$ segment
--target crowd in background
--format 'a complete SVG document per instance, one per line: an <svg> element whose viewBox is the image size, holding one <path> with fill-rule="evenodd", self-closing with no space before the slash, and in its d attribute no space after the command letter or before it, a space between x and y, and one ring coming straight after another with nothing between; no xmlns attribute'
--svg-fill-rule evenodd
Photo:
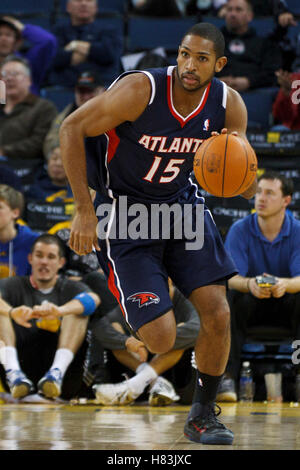
<svg viewBox="0 0 300 470"><path fill-rule="evenodd" d="M59 126L69 114L106 89L124 69L122 59L127 54L125 28L122 35L102 23L96 0L67 0L66 7L51 29L22 21L13 13L0 17L0 77L6 84L6 102L0 105L0 283L1 295L0 314L0 375L4 389L18 400L36 391L48 398L96 397L101 385L119 381L124 370L132 377L126 382L133 392L125 400L113 396L101 404L127 404L139 399L147 391L150 406L164 405L180 400L183 404L191 401L194 376L191 358L199 326L199 319L192 306L170 281L170 289L177 325L177 339L173 350L163 357L151 355L140 341L131 334L109 289L94 253L78 257L68 246L71 221L74 210L73 197L62 163L59 144ZM261 89L274 93L272 129L281 131L300 130L300 107L291 100L294 80L300 79L300 41L289 36L290 29L297 26L299 20L285 1L227 0L131 0L123 10L132 15L185 18L193 15L198 22L209 16L223 21L221 28L225 38L228 63L218 77L240 93ZM249 308L248 317L261 308L268 315L256 323L274 327L270 311L285 309L291 312L279 326L287 328L296 339L299 328L297 313L300 271L297 244L298 223L287 210L294 192L285 179L276 173L267 175L260 182L260 190L255 200L256 214L244 218L253 229L253 240L238 237L235 232L243 229L241 225L232 225L226 243L242 274L229 284L234 323L232 329L235 338L246 338L246 323L239 318L238 312L245 301ZM243 342L233 341L233 348L220 395L235 402ZM172 54L143 51L133 68L142 69L173 64ZM52 87L62 87L71 91L69 104L59 110L44 91ZM274 18L274 28L266 35L258 36L252 21L261 16ZM253 260L244 256L250 245L258 249L258 238L268 261L256 266ZM257 286L255 279L261 273L273 274L278 284L267 291ZM300 399L300 376L295 369L293 373L296 383L296 400ZM282 260L284 255L287 263L271 264L276 260ZM238 239L249 245L238 246Z"/></svg>

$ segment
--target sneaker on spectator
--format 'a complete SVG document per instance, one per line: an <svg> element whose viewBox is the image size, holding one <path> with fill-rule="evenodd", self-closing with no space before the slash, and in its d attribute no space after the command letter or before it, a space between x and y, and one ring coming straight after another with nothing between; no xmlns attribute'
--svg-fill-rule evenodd
<svg viewBox="0 0 300 470"><path fill-rule="evenodd" d="M92 388L95 394L96 398L96 403L104 405L127 405L135 401L135 399L140 395L133 392L128 385L127 379L126 381L114 384L95 384Z"/></svg>
<svg viewBox="0 0 300 470"><path fill-rule="evenodd" d="M297 402L300 402L300 374L299 372L296 376L295 385L295 397Z"/></svg>
<svg viewBox="0 0 300 470"><path fill-rule="evenodd" d="M56 368L49 370L44 377L42 377L38 383L38 392L48 398L55 398L59 396L61 392L62 379L62 375L60 369Z"/></svg>
<svg viewBox="0 0 300 470"><path fill-rule="evenodd" d="M19 368L14 370L6 370L6 377L7 381L12 397L17 399L22 398L26 396L31 393L34 389L33 384Z"/></svg>
<svg viewBox="0 0 300 470"><path fill-rule="evenodd" d="M178 401L180 398L176 393L171 383L163 377L159 376L154 382L151 386L149 392L149 406L165 406L175 401Z"/></svg>
<svg viewBox="0 0 300 470"><path fill-rule="evenodd" d="M190 411L184 427L184 435L191 441L208 445L230 445L233 443L234 435L232 431L231 431L216 418L221 412L221 408L213 403L205 405L198 403L194 403ZM215 406L219 410L215 412Z"/></svg>
<svg viewBox="0 0 300 470"><path fill-rule="evenodd" d="M216 400L216 401L223 402L237 402L237 394L235 390L235 383L233 379L227 376L223 376L219 386L217 395Z"/></svg>

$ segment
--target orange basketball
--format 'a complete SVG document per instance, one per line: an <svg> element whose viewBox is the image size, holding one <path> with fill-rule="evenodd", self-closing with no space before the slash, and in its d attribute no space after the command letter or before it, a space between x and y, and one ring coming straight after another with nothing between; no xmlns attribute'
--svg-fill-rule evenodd
<svg viewBox="0 0 300 470"><path fill-rule="evenodd" d="M194 170L195 176L200 186L212 195L220 197L231 197L238 196L249 188L255 179L257 170L257 160L255 152L249 143L240 137L230 134L223 134L211 137L204 142L197 151L194 158Z"/></svg>

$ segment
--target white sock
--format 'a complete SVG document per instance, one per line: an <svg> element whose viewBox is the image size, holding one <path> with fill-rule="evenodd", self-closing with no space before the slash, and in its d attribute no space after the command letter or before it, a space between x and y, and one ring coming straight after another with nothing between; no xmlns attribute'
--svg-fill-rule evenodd
<svg viewBox="0 0 300 470"><path fill-rule="evenodd" d="M51 369L58 368L61 372L63 377L74 357L74 355L72 351L68 349L64 348L61 348L56 351L53 363L51 367Z"/></svg>
<svg viewBox="0 0 300 470"><path fill-rule="evenodd" d="M132 390L140 395L144 390L151 382L157 378L157 374L153 368L148 364L147 363L143 363L138 367L136 371L136 375L133 378L129 379L128 384Z"/></svg>
<svg viewBox="0 0 300 470"><path fill-rule="evenodd" d="M19 362L16 348L11 346L5 346L1 348L0 349L0 361L6 371L9 370L21 370Z"/></svg>

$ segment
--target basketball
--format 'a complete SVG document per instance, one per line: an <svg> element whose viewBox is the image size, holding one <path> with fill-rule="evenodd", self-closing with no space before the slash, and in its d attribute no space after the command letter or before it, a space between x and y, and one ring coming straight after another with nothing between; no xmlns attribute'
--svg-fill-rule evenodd
<svg viewBox="0 0 300 470"><path fill-rule="evenodd" d="M257 170L257 160L255 152L249 143L240 137L230 134L222 134L217 136L213 136L207 139L200 147L197 151L194 158L194 174L200 186L205 190L214 196L227 198L237 196L247 190L251 185L255 179Z"/></svg>

